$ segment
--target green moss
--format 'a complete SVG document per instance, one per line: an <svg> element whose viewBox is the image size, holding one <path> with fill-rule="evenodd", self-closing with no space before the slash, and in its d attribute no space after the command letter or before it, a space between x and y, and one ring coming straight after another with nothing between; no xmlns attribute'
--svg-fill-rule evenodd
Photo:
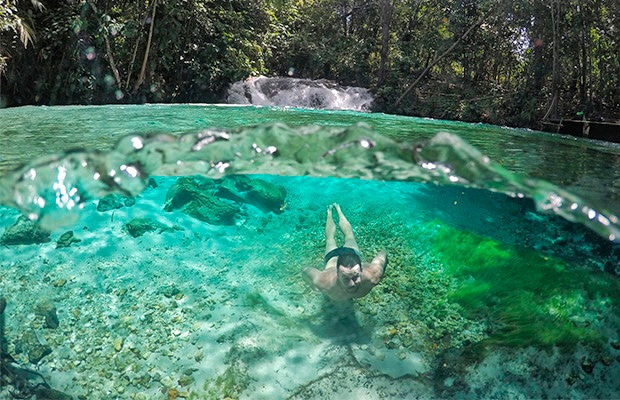
<svg viewBox="0 0 620 400"><path fill-rule="evenodd" d="M455 283L448 295L449 299L461 305L467 317L488 320L490 338L485 342L508 346L571 346L581 342L597 345L601 343L604 339L597 315L618 312L620 288L616 279L604 274L572 266L561 260L545 256L532 250L508 245L474 234L439 224L433 244L433 251L445 268L445 272L454 278ZM594 301L598 298L610 299L610 301Z"/></svg>

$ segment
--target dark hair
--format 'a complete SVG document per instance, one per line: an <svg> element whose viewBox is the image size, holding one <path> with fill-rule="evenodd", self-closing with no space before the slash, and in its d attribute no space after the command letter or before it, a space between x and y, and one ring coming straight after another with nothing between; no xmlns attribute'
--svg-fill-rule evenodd
<svg viewBox="0 0 620 400"><path fill-rule="evenodd" d="M362 266L362 262L360 257L356 254L352 253L346 253L340 255L337 260L337 267L343 266L349 268L358 265Z"/></svg>

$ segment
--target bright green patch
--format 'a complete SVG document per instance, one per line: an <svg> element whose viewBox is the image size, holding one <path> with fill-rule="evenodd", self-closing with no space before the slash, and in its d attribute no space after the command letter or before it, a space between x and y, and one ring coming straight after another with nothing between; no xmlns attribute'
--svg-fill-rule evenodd
<svg viewBox="0 0 620 400"><path fill-rule="evenodd" d="M620 302L618 281L609 275L582 269L555 258L542 255L532 250L508 245L471 233L440 225L434 238L433 251L445 268L445 272L455 279L455 283L448 297L462 306L469 318L488 321L490 337L485 343L506 346L570 346L580 342L598 345L605 339L600 328L600 315L618 312Z"/></svg>

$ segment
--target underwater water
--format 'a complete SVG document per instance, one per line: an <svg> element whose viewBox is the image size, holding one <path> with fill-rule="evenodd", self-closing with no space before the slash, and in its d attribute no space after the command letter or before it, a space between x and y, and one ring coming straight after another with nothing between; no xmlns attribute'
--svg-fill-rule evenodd
<svg viewBox="0 0 620 400"><path fill-rule="evenodd" d="M534 398L616 398L620 396L620 283L619 278L620 146L515 129L368 113L280 108L197 105L148 105L87 107L28 107L0 110L0 298L1 331L0 398L11 398L11 392L34 398L42 388L77 399L239 399ZM365 261L384 248L390 257L384 279L366 297L335 303L304 284L299 271L307 266L322 268L326 208L336 201L353 226Z"/></svg>

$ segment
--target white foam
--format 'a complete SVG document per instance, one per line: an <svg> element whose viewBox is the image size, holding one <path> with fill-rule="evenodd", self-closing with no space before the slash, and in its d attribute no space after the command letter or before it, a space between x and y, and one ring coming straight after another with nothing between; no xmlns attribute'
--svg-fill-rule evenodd
<svg viewBox="0 0 620 400"><path fill-rule="evenodd" d="M269 78L261 76L232 84L228 91L227 100L228 104L248 104L268 106L278 106L338 110L369 111L373 100L369 90L365 88L341 86L333 82L322 80L316 80L280 77Z"/></svg>

